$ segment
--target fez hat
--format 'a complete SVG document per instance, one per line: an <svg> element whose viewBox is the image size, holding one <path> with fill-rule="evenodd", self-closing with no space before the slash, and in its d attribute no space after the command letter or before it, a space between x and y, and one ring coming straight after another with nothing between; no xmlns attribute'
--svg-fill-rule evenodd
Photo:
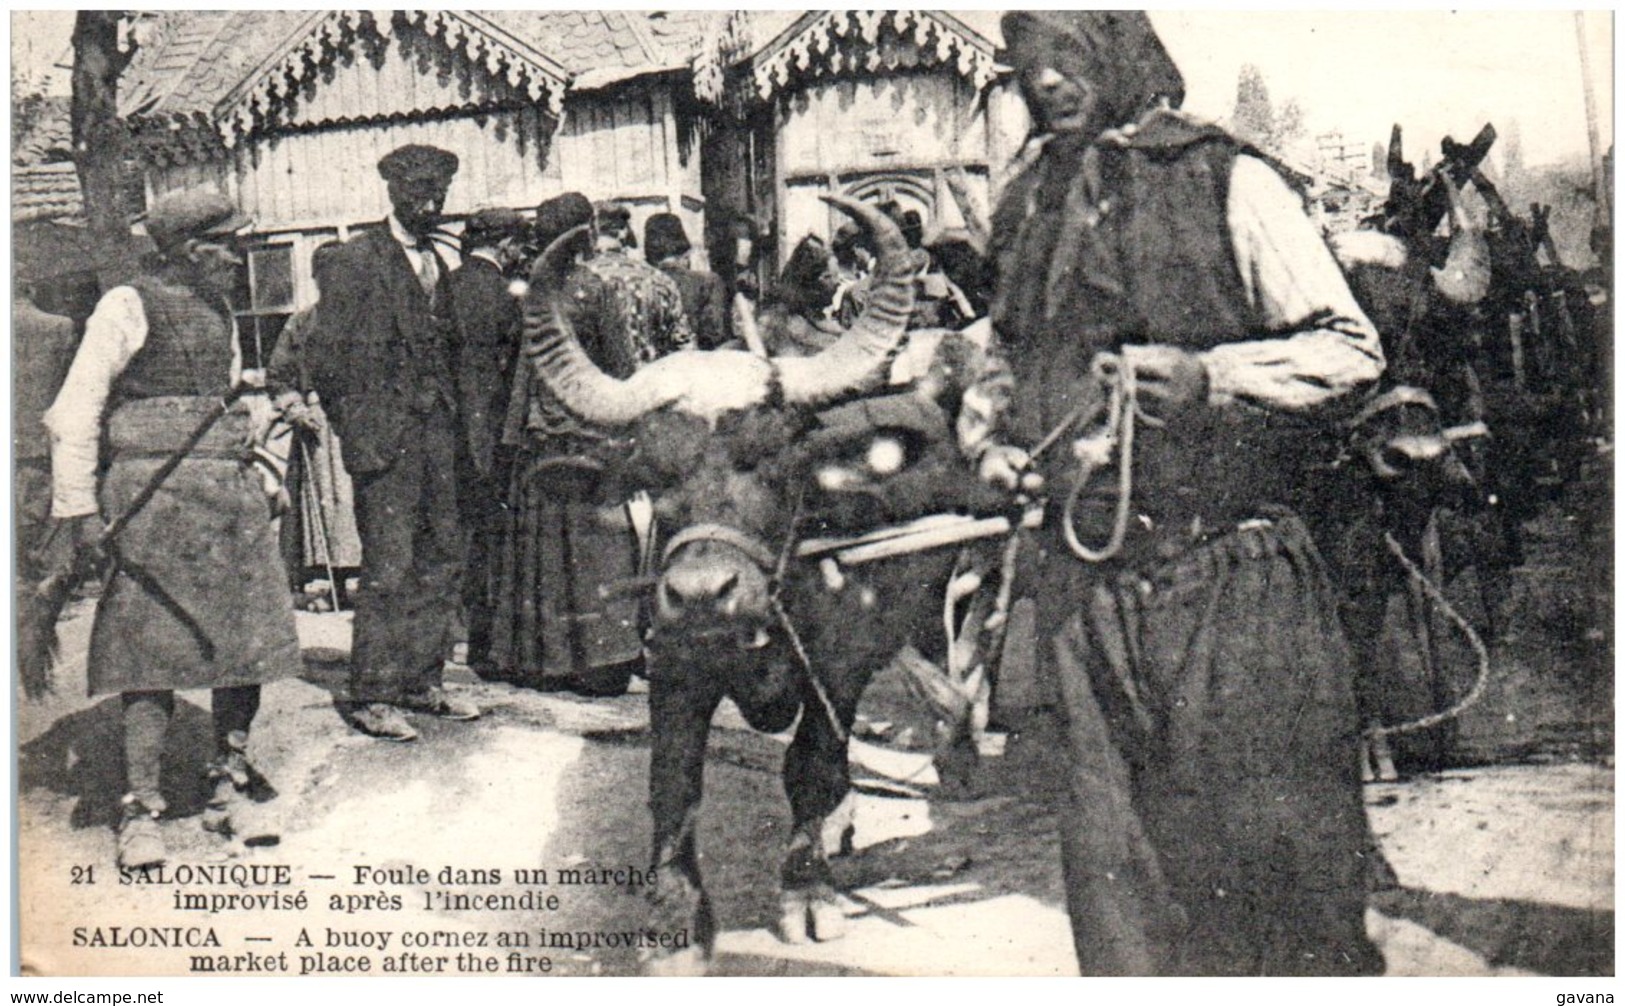
<svg viewBox="0 0 1625 1006"><path fill-rule="evenodd" d="M693 248L679 217L671 213L659 213L650 217L645 226L644 241L646 258L651 262L658 262L672 256L685 254Z"/></svg>
<svg viewBox="0 0 1625 1006"><path fill-rule="evenodd" d="M523 232L526 228L526 222L518 212L509 207L481 208L468 218L463 233L463 243L471 247L488 243L494 243Z"/></svg>
<svg viewBox="0 0 1625 1006"><path fill-rule="evenodd" d="M447 187L459 168L459 160L456 154L428 145L412 144L397 148L380 159L377 166L381 176L389 182L432 181Z"/></svg>
<svg viewBox="0 0 1625 1006"><path fill-rule="evenodd" d="M145 229L159 249L167 251L190 239L229 236L249 226L252 221L238 209L236 203L225 195L209 190L196 189L174 193L161 198L147 211Z"/></svg>
<svg viewBox="0 0 1625 1006"><path fill-rule="evenodd" d="M593 216L593 207L584 195L578 192L567 192L542 202L537 208L534 224L534 236L538 247L544 249L555 240L573 228L591 223Z"/></svg>

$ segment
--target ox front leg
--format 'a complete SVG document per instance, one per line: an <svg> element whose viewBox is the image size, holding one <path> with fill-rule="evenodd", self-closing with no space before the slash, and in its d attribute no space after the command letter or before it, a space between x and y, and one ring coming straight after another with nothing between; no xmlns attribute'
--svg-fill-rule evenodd
<svg viewBox="0 0 1625 1006"><path fill-rule="evenodd" d="M809 693L797 731L786 756L783 776L794 822L788 851L781 872L781 908L778 934L788 943L837 939L845 933L845 908L835 889L826 840L826 822L841 806L851 787L845 737L849 732L867 674L847 674L844 688L832 686L829 695L839 729L820 699Z"/></svg>
<svg viewBox="0 0 1625 1006"><path fill-rule="evenodd" d="M650 708L652 743L650 783L656 881L651 897L655 931L688 934L687 947L673 952L660 949L644 959L645 971L651 974L703 974L713 953L716 939L716 918L699 873L696 843L697 818L702 796L705 751L711 720L723 693L702 674L688 674L686 668L675 673L651 673Z"/></svg>

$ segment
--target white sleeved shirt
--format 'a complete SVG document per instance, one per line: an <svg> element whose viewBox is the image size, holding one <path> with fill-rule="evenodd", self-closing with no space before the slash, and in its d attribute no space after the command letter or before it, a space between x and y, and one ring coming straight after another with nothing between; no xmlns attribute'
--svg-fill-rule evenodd
<svg viewBox="0 0 1625 1006"><path fill-rule="evenodd" d="M105 293L87 322L84 336L60 392L42 420L51 435L53 499L52 516L59 519L97 514L96 479L102 418L114 384L147 339L148 327L139 293L132 287L122 286ZM242 358L236 328L233 323L230 383L235 384L242 375Z"/></svg>
<svg viewBox="0 0 1625 1006"><path fill-rule="evenodd" d="M1329 249L1303 211L1300 199L1275 172L1255 157L1241 155L1235 161L1227 204L1228 226L1246 297L1265 322L1266 338L1221 345L1200 354L1209 377L1210 400L1219 406L1237 400L1289 411L1310 409L1379 377L1385 365L1378 333L1359 307Z"/></svg>

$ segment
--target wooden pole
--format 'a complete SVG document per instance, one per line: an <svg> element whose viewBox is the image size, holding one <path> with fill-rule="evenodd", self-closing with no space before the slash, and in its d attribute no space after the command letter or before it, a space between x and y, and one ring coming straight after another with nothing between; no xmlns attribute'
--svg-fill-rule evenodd
<svg viewBox="0 0 1625 1006"><path fill-rule="evenodd" d="M1597 210L1597 223L1605 226L1612 220L1611 197L1604 175L1598 128L1598 114L1590 69L1584 12L1576 10L1574 14L1587 123L1588 138L1590 150L1594 197Z"/></svg>

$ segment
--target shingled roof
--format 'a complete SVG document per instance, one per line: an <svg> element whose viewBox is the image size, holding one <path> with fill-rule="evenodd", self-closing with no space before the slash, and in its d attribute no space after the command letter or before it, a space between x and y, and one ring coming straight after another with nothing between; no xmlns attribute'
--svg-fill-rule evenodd
<svg viewBox="0 0 1625 1006"><path fill-rule="evenodd" d="M16 137L11 156L12 164L27 165L68 161L72 156L70 99L66 97L46 96L37 99L38 105L29 128L21 135ZM14 130L17 121L14 117Z"/></svg>
<svg viewBox="0 0 1625 1006"><path fill-rule="evenodd" d="M212 119L223 113L222 104L241 93L245 85L283 55L293 53L312 32L328 31L330 45L341 46L353 40L342 28L335 31L328 25L336 11L241 10L237 11L168 11L148 22L145 41L121 81L121 114L151 120L184 120L199 116ZM478 29L488 28L508 42L579 86L687 65L700 47L711 12L545 11L460 12ZM408 20L423 22L422 12L407 12ZM480 46L459 34L458 41L467 46ZM430 20L443 19L448 12L436 12ZM449 44L454 44L451 31L444 32Z"/></svg>
<svg viewBox="0 0 1625 1006"><path fill-rule="evenodd" d="M28 166L14 166L12 170L12 222L18 223L79 218L84 211L80 185L73 163L54 163Z"/></svg>
<svg viewBox="0 0 1625 1006"><path fill-rule="evenodd" d="M120 114L147 119L187 118L196 115L209 116L238 83L300 28L308 29L318 15L311 11L259 10L251 11L167 11L150 21L144 41L120 81Z"/></svg>

